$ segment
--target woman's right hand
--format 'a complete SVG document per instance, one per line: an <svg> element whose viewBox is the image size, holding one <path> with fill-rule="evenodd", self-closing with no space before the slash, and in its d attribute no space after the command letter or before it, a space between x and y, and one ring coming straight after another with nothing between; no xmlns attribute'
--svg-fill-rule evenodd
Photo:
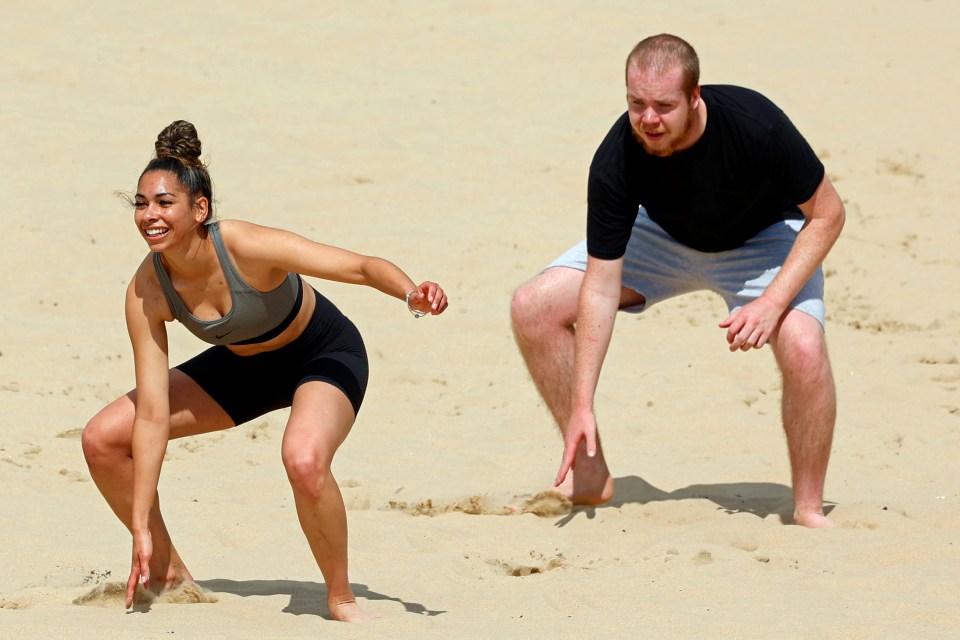
<svg viewBox="0 0 960 640"><path fill-rule="evenodd" d="M447 309L448 303L447 296L439 284L429 281L425 281L408 293L406 298L408 309L418 317L429 314L432 315L438 315L442 313Z"/></svg>
<svg viewBox="0 0 960 640"><path fill-rule="evenodd" d="M132 563L130 575L127 584L125 607L129 609L136 601L137 584L146 585L150 580L149 565L152 554L152 538L149 530L140 533L134 533L133 538Z"/></svg>

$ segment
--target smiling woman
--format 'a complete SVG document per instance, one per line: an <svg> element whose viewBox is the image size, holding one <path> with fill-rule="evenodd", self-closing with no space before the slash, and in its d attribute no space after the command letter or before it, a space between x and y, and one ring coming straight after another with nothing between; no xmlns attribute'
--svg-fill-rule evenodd
<svg viewBox="0 0 960 640"><path fill-rule="evenodd" d="M136 212L135 221L152 250L160 251L157 241L166 237L173 228L170 223L175 222L187 225L190 230L205 222L210 213L208 203L210 197L192 194L184 188L176 174L166 169L157 169L143 175L133 204Z"/></svg>
<svg viewBox="0 0 960 640"><path fill-rule="evenodd" d="M155 187L155 191L145 190L150 196L138 189L135 199L135 206L138 212L143 211L152 201L163 208L175 207L178 197L183 201L179 204L187 206L196 205L204 217L200 222L204 221L211 215L212 191L212 183L207 167L200 160L201 144L194 126L187 121L176 121L160 132L155 143L156 157L149 162L141 175L141 182L145 176L158 173L159 183L145 185ZM153 231L162 235L165 229L161 227ZM175 182L161 179L166 176L174 178Z"/></svg>
<svg viewBox="0 0 960 640"><path fill-rule="evenodd" d="M426 280L418 286L392 262L315 242L293 233L236 220L214 221L211 214L212 190L208 169L200 160L201 144L193 124L177 120L158 134L155 156L141 174L132 202L136 227L150 249L131 281L126 294L126 320L134 355L136 388L101 410L83 429L83 449L92 477L109 505L133 536L133 557L126 595L127 607L136 600L138 584L158 593L194 581L174 546L161 516L156 492L165 449L170 439L225 429L279 408L291 408L282 444L282 457L295 498L300 523L327 585L327 606L335 620L358 621L369 617L358 606L347 577L347 524L343 500L330 468L334 455L351 429L364 398L369 368L363 340L353 323L320 293L304 283L300 275L369 286L403 301L414 316L441 314L447 307L447 296L438 284ZM166 323L176 320L212 347L186 362L169 369Z"/></svg>

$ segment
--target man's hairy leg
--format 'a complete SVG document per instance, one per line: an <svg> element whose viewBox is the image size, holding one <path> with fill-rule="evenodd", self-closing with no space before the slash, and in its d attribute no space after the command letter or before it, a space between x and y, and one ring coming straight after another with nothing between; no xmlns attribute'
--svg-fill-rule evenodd
<svg viewBox="0 0 960 640"><path fill-rule="evenodd" d="M813 317L793 309L787 313L777 333L774 344L777 361L783 377L782 417L790 456L794 501L794 520L796 524L813 528L826 528L835 526L823 513L823 493L836 417L836 392L822 328Z"/></svg>
<svg viewBox="0 0 960 640"><path fill-rule="evenodd" d="M547 270L520 287L513 297L511 309L514 337L535 385L563 434L569 421L570 399L573 385L574 343L574 330L580 286L584 273L572 268L556 267ZM588 457L584 442L579 445L573 469L555 490L567 497L575 504L598 504L608 501L613 497L614 485L598 437L597 450L595 457Z"/></svg>

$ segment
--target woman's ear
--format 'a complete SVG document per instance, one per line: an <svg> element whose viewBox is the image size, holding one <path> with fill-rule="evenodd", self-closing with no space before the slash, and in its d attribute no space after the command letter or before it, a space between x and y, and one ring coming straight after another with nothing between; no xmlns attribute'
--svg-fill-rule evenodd
<svg viewBox="0 0 960 640"><path fill-rule="evenodd" d="M198 197L194 204L194 213L197 224L205 221L209 214L209 200L205 197Z"/></svg>

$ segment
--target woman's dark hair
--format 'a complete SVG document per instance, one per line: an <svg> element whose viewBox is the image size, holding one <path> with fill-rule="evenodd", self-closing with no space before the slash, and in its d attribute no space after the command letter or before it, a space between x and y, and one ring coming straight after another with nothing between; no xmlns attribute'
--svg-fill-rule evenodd
<svg viewBox="0 0 960 640"><path fill-rule="evenodd" d="M213 203L211 179L206 164L200 160L201 144L195 126L189 122L178 120L165 127L159 134L155 143L156 156L147 165L140 176L153 171L167 171L175 175L193 200L201 195L209 201L207 219L211 219Z"/></svg>

